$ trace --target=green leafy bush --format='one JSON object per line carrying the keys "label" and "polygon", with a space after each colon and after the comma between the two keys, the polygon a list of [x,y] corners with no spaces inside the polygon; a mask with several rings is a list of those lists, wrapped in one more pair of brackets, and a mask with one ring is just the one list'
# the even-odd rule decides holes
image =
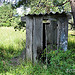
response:
{"label": "green leafy bush", "polygon": [[[73,74],[72,70],[71,72],[67,72],[67,68],[68,70],[73,69],[74,69],[74,60],[75,56],[74,52],[75,50],[66,50],[68,51],[60,50],[51,50],[50,48],[47,54],[47,56],[48,62],[47,60],[48,65],[47,63],[48,67],[48,68],[51,74],[55,73],[58,74],[64,74],[64,75],[69,73],[72,74]],[[44,54],[45,56],[45,53]]]}
{"label": "green leafy bush", "polygon": [[3,63],[0,57],[0,72],[3,68]]}

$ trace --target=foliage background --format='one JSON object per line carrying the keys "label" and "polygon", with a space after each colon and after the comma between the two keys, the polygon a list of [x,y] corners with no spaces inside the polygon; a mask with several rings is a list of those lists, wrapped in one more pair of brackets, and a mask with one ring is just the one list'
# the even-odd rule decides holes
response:
{"label": "foliage background", "polygon": [[67,4],[61,5],[67,1],[69,0],[22,0],[20,1],[14,6],[19,7],[20,5],[24,5],[25,9],[26,7],[30,7],[31,8],[31,12],[29,13],[38,13],[36,14],[43,13],[49,13],[50,11],[53,12],[62,12],[62,11],[66,12],[70,12],[71,10],[70,2],[65,3]]}
{"label": "foliage background", "polygon": [[12,26],[13,26],[17,25],[20,21],[20,17],[18,16],[19,17],[15,16],[17,14],[15,8],[14,10],[12,9],[10,4],[6,5],[8,4],[4,4],[4,5],[0,7],[0,26],[9,26],[7,27]]}
{"label": "foliage background", "polygon": [[56,0],[36,0],[36,1],[31,3],[31,13],[38,13],[36,14],[43,13],[47,13],[51,12],[56,13],[54,12],[59,12],[59,13],[64,11],[65,12],[70,12],[71,10],[70,3],[69,2],[62,6],[61,4],[62,4],[68,0],[58,0],[60,1]]}

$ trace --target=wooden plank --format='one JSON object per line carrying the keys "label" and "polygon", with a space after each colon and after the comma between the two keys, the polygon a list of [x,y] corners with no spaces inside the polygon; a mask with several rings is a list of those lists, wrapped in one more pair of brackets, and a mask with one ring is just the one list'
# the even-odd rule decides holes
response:
{"label": "wooden plank", "polygon": [[61,19],[63,18],[61,18],[59,21],[58,26],[58,33],[59,31],[58,36],[59,38],[57,40],[59,39],[58,43],[59,45],[58,49],[59,47],[62,48],[65,52],[67,50],[68,38],[68,20],[67,22],[66,18]]}
{"label": "wooden plank", "polygon": [[34,17],[33,20],[34,18],[34,23],[33,36],[33,62],[36,63],[38,62],[38,58],[40,57],[40,53],[43,47],[42,47],[43,35],[42,37],[43,34],[42,29],[43,31],[42,27],[43,28],[42,18],[40,17]]}
{"label": "wooden plank", "polygon": [[50,23],[51,24],[46,24],[47,32],[47,44],[51,46],[52,50],[53,49],[53,45],[56,45],[57,43],[57,22],[55,20],[51,20]]}
{"label": "wooden plank", "polygon": [[58,20],[57,25],[58,23],[57,30],[57,51],[59,49],[60,45],[60,26],[61,24]]}
{"label": "wooden plank", "polygon": [[51,42],[50,40],[51,36],[50,38],[51,34],[50,24],[48,23],[49,24],[45,23],[45,29],[46,27],[45,31],[47,36],[47,44],[50,44]]}
{"label": "wooden plank", "polygon": [[26,16],[26,60],[28,61],[32,61],[32,31],[33,23],[33,19],[32,18],[28,16],[27,18]]}
{"label": "wooden plank", "polygon": [[49,33],[49,37],[51,49],[53,45],[53,25],[51,20],[50,25],[49,29],[50,27]]}
{"label": "wooden plank", "polygon": [[50,26],[46,24],[45,23],[45,28],[46,40],[46,65],[48,65],[48,60],[47,56],[48,50],[47,52],[48,48],[47,50],[48,45],[47,43],[48,39],[47,41],[48,37],[47,38],[48,34],[48,31],[47,33],[48,29],[47,26]]}
{"label": "wooden plank", "polygon": [[57,21],[53,20],[51,22],[52,27],[52,31],[53,41],[53,45],[56,45],[57,43]]}

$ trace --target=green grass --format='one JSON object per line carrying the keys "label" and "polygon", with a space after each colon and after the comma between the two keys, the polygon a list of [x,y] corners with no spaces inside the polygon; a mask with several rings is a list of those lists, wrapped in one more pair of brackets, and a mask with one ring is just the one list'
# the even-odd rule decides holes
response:
{"label": "green grass", "polygon": [[24,49],[25,47],[26,33],[26,31],[22,32],[23,31],[15,31],[13,27],[0,27],[0,50],[3,54],[4,59],[5,58],[9,58],[10,56],[10,58],[16,55]]}
{"label": "green grass", "polygon": [[[67,73],[66,74],[62,71],[61,71],[62,69],[65,70],[67,66],[68,69],[71,69],[68,67],[72,67],[72,69],[75,69],[74,59],[71,58],[74,58],[75,54],[74,55],[75,51],[75,36],[72,36],[70,35],[73,34],[75,35],[75,31],[69,31],[68,40],[68,49],[69,51],[65,53],[60,52],[58,55],[59,56],[53,57],[55,58],[52,57],[51,65],[52,63],[56,63],[47,68],[47,66],[43,64],[37,63],[39,64],[35,64],[34,66],[30,63],[31,62],[27,63],[24,61],[23,61],[20,59],[21,64],[19,65],[9,65],[10,63],[9,58],[16,57],[14,56],[20,55],[18,54],[22,52],[21,51],[25,48],[26,32],[18,31],[15,32],[14,28],[10,27],[1,27],[0,30],[0,53],[1,51],[0,56],[1,57],[3,58],[0,58],[0,75],[75,75],[72,73],[73,74]],[[58,51],[53,52],[55,51],[52,51],[51,55],[55,56],[55,53]],[[64,58],[65,56],[68,58],[67,59],[65,62]],[[63,60],[61,62],[61,58],[62,56]],[[64,67],[62,64],[62,63],[65,65]],[[61,70],[60,68],[59,66],[61,66]],[[58,61],[58,65],[57,63]],[[67,56],[66,55],[69,55]]]}
{"label": "green grass", "polygon": [[74,49],[75,51],[75,30],[69,30],[68,35],[68,49],[72,49],[70,50]]}

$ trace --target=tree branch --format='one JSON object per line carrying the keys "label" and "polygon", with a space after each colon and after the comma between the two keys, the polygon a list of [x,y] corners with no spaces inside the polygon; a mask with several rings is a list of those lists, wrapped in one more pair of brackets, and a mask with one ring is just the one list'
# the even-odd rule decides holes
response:
{"label": "tree branch", "polygon": [[61,6],[71,1],[69,0],[67,1],[62,4],[57,5],[57,6]]}
{"label": "tree branch", "polygon": [[[47,7],[55,7],[64,5],[69,2],[72,2],[69,0],[67,1],[62,4],[55,5],[53,6],[44,5],[40,5],[40,6]],[[39,5],[36,6],[39,7]]]}

